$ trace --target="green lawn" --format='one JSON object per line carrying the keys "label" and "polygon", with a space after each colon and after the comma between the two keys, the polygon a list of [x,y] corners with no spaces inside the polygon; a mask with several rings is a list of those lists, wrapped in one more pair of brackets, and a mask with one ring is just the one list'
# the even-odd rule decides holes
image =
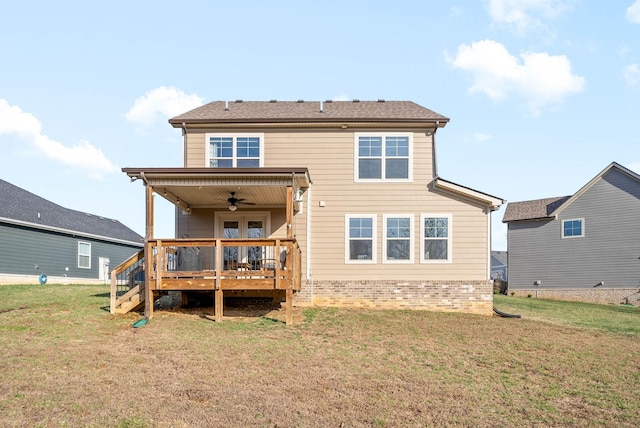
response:
{"label": "green lawn", "polygon": [[372,427],[424,426],[523,427],[539,426],[632,427],[640,426],[640,309],[634,307],[586,304],[496,295],[495,306],[505,312],[522,314],[522,319],[421,311],[381,311],[326,308],[296,309],[294,326],[283,325],[280,314],[266,311],[246,313],[227,311],[223,323],[211,322],[212,308],[184,311],[156,311],[154,318],[142,328],[131,328],[140,314],[113,316],[108,313],[108,286],[83,285],[20,285],[0,287],[0,427],[213,427]]}

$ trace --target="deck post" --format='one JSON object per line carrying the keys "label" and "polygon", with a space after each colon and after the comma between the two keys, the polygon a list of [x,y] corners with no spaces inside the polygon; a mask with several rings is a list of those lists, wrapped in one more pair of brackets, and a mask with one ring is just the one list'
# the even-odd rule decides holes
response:
{"label": "deck post", "polygon": [[293,316],[292,312],[293,300],[293,291],[291,287],[286,288],[285,314],[285,324],[288,325],[292,325],[293,323]]}
{"label": "deck post", "polygon": [[224,303],[223,301],[224,297],[222,288],[221,287],[223,260],[223,250],[220,239],[216,239],[216,247],[215,251],[216,255],[215,262],[215,284],[214,307],[214,317],[216,322],[222,322],[223,316],[223,307]]}
{"label": "deck post", "polygon": [[153,194],[154,190],[152,186],[146,183],[146,225],[145,248],[145,291],[144,289],[145,307],[144,312],[145,318],[150,319],[153,317],[153,291],[151,287],[151,274],[153,267],[153,256],[152,245],[150,241],[154,239],[154,203]]}

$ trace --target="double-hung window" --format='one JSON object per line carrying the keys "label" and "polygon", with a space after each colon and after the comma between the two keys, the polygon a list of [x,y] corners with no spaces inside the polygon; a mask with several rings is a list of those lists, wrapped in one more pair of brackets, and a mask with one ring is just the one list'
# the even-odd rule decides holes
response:
{"label": "double-hung window", "polygon": [[345,263],[366,263],[371,264],[376,262],[376,219],[375,215],[346,215],[345,220]]}
{"label": "double-hung window", "polygon": [[384,226],[383,262],[388,263],[409,263],[413,262],[413,216],[407,215],[383,214]]}
{"label": "double-hung window", "polygon": [[355,133],[355,181],[410,181],[412,177],[411,155],[412,151],[412,135],[408,133],[392,134],[383,133],[379,134],[365,133]]}
{"label": "double-hung window", "polygon": [[215,168],[228,168],[259,167],[263,165],[263,146],[264,134],[258,134],[237,135],[223,134],[207,134],[208,150],[208,166]]}
{"label": "double-hung window", "polygon": [[78,268],[87,269],[91,269],[91,243],[86,242],[78,241],[77,246],[77,262]]}
{"label": "double-hung window", "polygon": [[567,238],[584,237],[584,219],[569,219],[562,221],[562,238]]}
{"label": "double-hung window", "polygon": [[451,243],[451,216],[447,214],[421,214],[421,263],[444,262],[451,262],[452,258]]}

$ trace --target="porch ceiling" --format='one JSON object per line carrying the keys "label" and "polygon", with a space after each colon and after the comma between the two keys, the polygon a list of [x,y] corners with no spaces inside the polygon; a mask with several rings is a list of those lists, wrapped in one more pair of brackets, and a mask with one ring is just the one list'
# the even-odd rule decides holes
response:
{"label": "porch ceiling", "polygon": [[282,207],[286,205],[287,187],[292,186],[295,194],[296,190],[306,191],[311,183],[308,172],[306,168],[242,168],[224,169],[202,168],[122,168],[124,172],[133,180],[142,179],[144,183],[153,187],[155,193],[183,209],[208,208],[228,208],[230,204],[227,200],[231,196],[231,192],[235,192],[234,197],[256,205],[238,203],[238,209]]}

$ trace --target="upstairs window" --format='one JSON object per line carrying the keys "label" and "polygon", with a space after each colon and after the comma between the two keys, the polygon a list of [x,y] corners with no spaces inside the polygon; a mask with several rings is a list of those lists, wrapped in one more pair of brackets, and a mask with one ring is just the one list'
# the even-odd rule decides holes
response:
{"label": "upstairs window", "polygon": [[347,238],[345,241],[345,262],[350,263],[376,263],[376,242],[375,238],[376,222],[374,215],[347,215],[345,219],[345,234]]}
{"label": "upstairs window", "polygon": [[584,237],[584,219],[571,219],[567,220],[562,220],[562,238]]}
{"label": "upstairs window", "polygon": [[355,181],[409,181],[412,177],[411,159],[412,145],[411,134],[382,134],[356,133],[355,138]]}
{"label": "upstairs window", "polygon": [[77,250],[78,268],[87,269],[91,269],[91,243],[78,241]]}
{"label": "upstairs window", "polygon": [[421,217],[421,262],[451,262],[451,219],[450,215],[433,215],[423,214]]}
{"label": "upstairs window", "polygon": [[208,148],[208,166],[215,168],[241,168],[258,167],[262,166],[263,138],[263,134],[241,135],[221,135],[207,134]]}

